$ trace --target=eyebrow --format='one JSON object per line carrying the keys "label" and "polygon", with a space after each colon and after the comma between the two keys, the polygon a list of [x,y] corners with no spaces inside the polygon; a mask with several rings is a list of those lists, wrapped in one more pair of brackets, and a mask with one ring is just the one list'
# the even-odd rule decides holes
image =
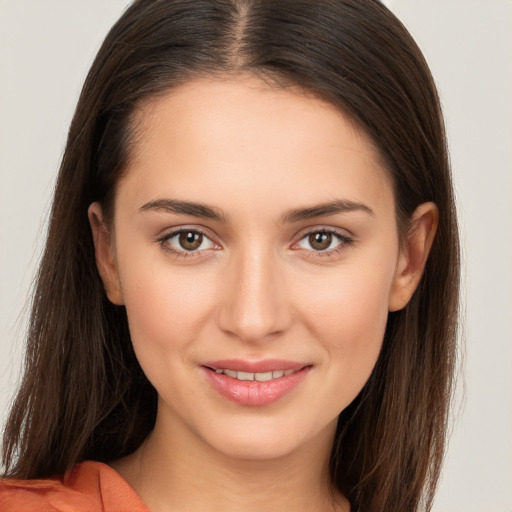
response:
{"label": "eyebrow", "polygon": [[143,205],[140,209],[141,212],[152,211],[162,211],[172,213],[184,214],[202,218],[205,218],[222,222],[226,221],[224,214],[218,209],[203,204],[192,202],[173,199],[157,199],[149,202]]}
{"label": "eyebrow", "polygon": [[[375,216],[373,210],[365,204],[348,200],[334,200],[309,207],[293,209],[286,212],[282,217],[281,221],[284,223],[293,223],[318,217],[328,216],[343,213],[359,211]],[[166,212],[190,215],[195,217],[204,218],[221,222],[226,222],[226,217],[222,211],[216,208],[203,204],[192,202],[173,199],[157,199],[144,204],[140,209],[141,212],[152,211],[162,211]]]}
{"label": "eyebrow", "polygon": [[337,214],[358,211],[362,211],[372,216],[376,216],[372,209],[365,204],[348,200],[334,200],[305,208],[294,209],[287,212],[283,215],[282,220],[285,223],[292,223],[317,217],[328,216]]}

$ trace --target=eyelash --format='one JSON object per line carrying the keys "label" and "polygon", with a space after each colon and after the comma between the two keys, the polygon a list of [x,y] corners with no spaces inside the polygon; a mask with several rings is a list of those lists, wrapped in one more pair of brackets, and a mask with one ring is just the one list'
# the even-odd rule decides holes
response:
{"label": "eyelash", "polygon": [[348,235],[344,232],[336,231],[338,230],[323,228],[315,229],[303,234],[295,245],[306,239],[312,235],[319,234],[323,234],[332,235],[339,243],[335,248],[328,250],[323,250],[317,251],[313,249],[309,250],[312,253],[317,257],[325,257],[327,258],[332,257],[342,252],[346,248],[352,246],[354,243],[354,238]]}
{"label": "eyelash", "polygon": [[[210,237],[206,233],[201,230],[196,228],[192,229],[181,228],[171,232],[157,239],[159,243],[163,250],[171,254],[176,257],[181,258],[185,258],[196,257],[200,256],[200,251],[187,251],[184,249],[180,251],[173,248],[169,243],[171,239],[183,233],[192,233],[201,235],[205,238],[211,241]],[[211,242],[216,245],[213,241]]]}
{"label": "eyelash", "polygon": [[[310,236],[316,234],[326,234],[334,236],[340,243],[335,248],[327,251],[316,251],[313,249],[309,250],[317,257],[332,257],[341,252],[345,248],[354,245],[354,239],[346,234],[333,229],[327,229],[323,228],[310,231],[303,234],[295,245]],[[212,242],[212,244],[216,245],[205,232],[197,228],[191,229],[185,229],[181,228],[165,235],[155,240],[159,243],[163,250],[179,258],[199,257],[201,252],[210,249],[204,249],[200,251],[175,250],[169,243],[170,240],[183,233],[192,233],[201,235]]]}

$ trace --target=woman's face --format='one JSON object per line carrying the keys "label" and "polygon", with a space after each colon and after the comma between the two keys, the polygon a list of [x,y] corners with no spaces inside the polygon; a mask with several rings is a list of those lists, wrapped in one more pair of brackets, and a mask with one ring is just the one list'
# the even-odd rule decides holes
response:
{"label": "woman's face", "polygon": [[[134,347],[143,370],[160,395],[157,427],[193,439],[225,454],[247,458],[278,457],[318,439],[332,439],[338,414],[355,398],[369,377],[380,352],[389,308],[397,310],[401,262],[392,186],[371,142],[332,105],[290,89],[275,90],[252,77],[228,80],[199,80],[180,87],[144,106],[139,113],[138,137],[127,172],[118,185],[112,239],[96,235],[97,260],[110,300],[126,307]],[[93,204],[91,218],[101,218],[101,209]]]}

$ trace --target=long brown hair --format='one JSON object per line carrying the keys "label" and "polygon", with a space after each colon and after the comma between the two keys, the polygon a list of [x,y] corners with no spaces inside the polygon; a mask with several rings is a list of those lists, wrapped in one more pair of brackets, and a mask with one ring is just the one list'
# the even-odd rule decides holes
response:
{"label": "long brown hair", "polygon": [[458,307],[459,253],[457,224],[442,115],[435,86],[423,56],[404,26],[377,0],[138,0],[131,5],[108,34],[87,77],[71,127],[56,187],[46,247],[38,274],[27,341],[24,379],[8,420],[3,441],[3,461],[6,476],[37,478],[62,473],[75,463],[87,459],[110,461],[136,450],[152,428],[156,417],[156,392],[143,374],[132,349],[125,310],[108,302],[96,268],[87,211],[90,202],[101,201],[106,212],[111,212],[115,186],[125,167],[134,138],[133,115],[138,104],[194,77],[221,74],[253,73],[279,87],[297,85],[336,105],[373,138],[394,183],[398,226],[402,232],[416,206],[429,200],[437,204],[440,215],[438,231],[422,280],[410,303],[401,311],[390,313],[381,354],[370,379],[353,403],[341,413],[331,457],[331,483],[348,497],[355,512],[415,512],[422,502],[430,510],[443,456],[454,366]]}

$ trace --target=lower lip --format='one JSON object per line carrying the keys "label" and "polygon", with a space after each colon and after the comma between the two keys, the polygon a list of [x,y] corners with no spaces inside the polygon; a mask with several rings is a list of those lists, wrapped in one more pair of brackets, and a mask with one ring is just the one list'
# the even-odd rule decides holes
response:
{"label": "lower lip", "polygon": [[243,381],[220,374],[205,367],[201,367],[207,378],[214,389],[226,398],[241,405],[254,406],[262,406],[270,404],[277,401],[295,389],[306,377],[312,367],[308,366],[290,375],[264,382],[254,381]]}

